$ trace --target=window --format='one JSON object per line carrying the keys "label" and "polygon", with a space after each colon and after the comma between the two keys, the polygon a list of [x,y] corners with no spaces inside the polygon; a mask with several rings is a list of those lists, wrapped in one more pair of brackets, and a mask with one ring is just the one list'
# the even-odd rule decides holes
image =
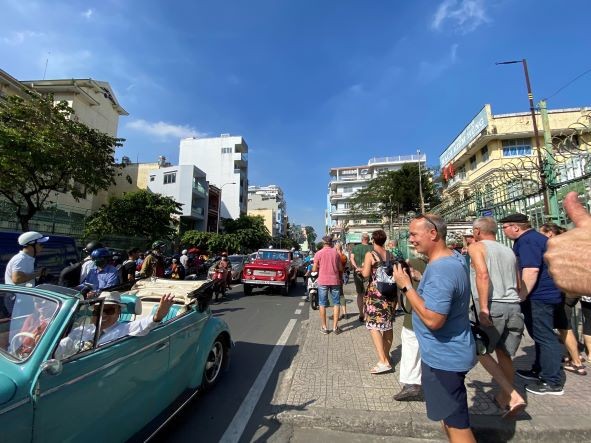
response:
{"label": "window", "polygon": [[470,159],[469,161],[470,163],[470,170],[475,170],[477,166],[476,157],[474,154]]}
{"label": "window", "polygon": [[221,153],[224,154],[231,154],[232,152],[232,148],[230,147],[222,147],[221,149]]}
{"label": "window", "polygon": [[149,182],[150,181],[151,182],[155,181],[155,175],[151,175],[150,178]]}
{"label": "window", "polygon": [[481,156],[482,162],[487,162],[489,159],[489,155],[488,146],[484,146],[481,151]]}
{"label": "window", "polygon": [[163,177],[164,178],[163,181],[164,184],[171,184],[176,182],[176,172],[172,172],[170,173],[165,173]]}
{"label": "window", "polygon": [[509,157],[522,156],[531,155],[532,151],[531,147],[531,143],[529,139],[515,139],[511,140],[502,140],[503,152],[503,157]]}

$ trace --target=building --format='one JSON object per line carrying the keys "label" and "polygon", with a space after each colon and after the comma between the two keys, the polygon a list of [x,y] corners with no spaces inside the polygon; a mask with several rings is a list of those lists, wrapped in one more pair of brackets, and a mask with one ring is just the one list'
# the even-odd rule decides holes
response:
{"label": "building", "polygon": [[261,215],[265,220],[265,224],[269,230],[269,233],[274,237],[287,235],[287,227],[288,219],[284,194],[281,188],[275,185],[267,186],[248,186],[248,215]]}
{"label": "building", "polygon": [[154,169],[149,172],[149,176],[147,188],[152,192],[173,198],[177,202],[182,204],[182,213],[180,216],[180,231],[183,232],[189,230],[205,231],[207,226],[208,206],[209,199],[208,192],[208,186],[205,173],[193,165],[176,165],[162,167],[158,169]]}
{"label": "building", "polygon": [[383,227],[384,217],[376,218],[354,218],[350,211],[352,199],[356,192],[367,187],[370,181],[383,172],[399,170],[405,164],[419,162],[423,168],[426,162],[426,154],[414,155],[374,158],[370,159],[366,165],[331,168],[329,173],[331,178],[328,187],[326,219],[326,232],[335,237],[339,237],[347,243],[360,241],[362,233],[369,232]]}
{"label": "building", "polygon": [[221,197],[221,218],[237,218],[247,213],[247,194],[248,182],[247,178],[248,166],[248,146],[242,136],[232,136],[223,133],[220,137],[208,138],[190,138],[182,139],[180,143],[179,163],[183,165],[195,165],[206,174],[209,182],[220,189]]}
{"label": "building", "polygon": [[[552,137],[552,155],[549,149],[544,148],[543,123],[539,113],[536,117],[540,140],[535,142],[531,112],[493,115],[491,106],[487,103],[443,151],[439,159],[443,177],[442,204],[433,210],[440,212],[450,221],[468,221],[482,215],[502,216],[508,212],[515,211],[526,212],[543,222],[544,216],[543,194],[541,190],[540,169],[537,146],[541,147],[540,154],[543,160],[551,158],[555,164],[554,171],[556,184],[575,180],[591,172],[589,149],[591,138],[589,132],[591,108],[548,109],[548,119]],[[531,195],[530,201],[519,207],[515,201]]]}

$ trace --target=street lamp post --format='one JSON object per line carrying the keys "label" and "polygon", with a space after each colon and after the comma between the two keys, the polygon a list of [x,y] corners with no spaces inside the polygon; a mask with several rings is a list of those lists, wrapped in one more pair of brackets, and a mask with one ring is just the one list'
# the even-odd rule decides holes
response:
{"label": "street lamp post", "polygon": [[422,187],[421,166],[420,164],[421,160],[420,155],[420,151],[421,150],[417,149],[418,161],[419,185],[419,193],[421,209],[421,213],[424,214],[425,212],[425,205],[423,195]]}
{"label": "street lamp post", "polygon": [[538,168],[540,176],[540,184],[542,189],[544,205],[544,214],[549,216],[549,206],[545,173],[543,166],[544,166],[541,153],[541,150],[539,146],[539,136],[535,112],[534,100],[530,82],[526,59],[520,60],[497,62],[496,65],[516,64],[520,63],[523,65],[530,108],[531,113],[538,161]]}
{"label": "street lamp post", "polygon": [[217,228],[216,233],[219,234],[220,216],[221,211],[222,191],[223,187],[230,184],[237,184],[234,182],[226,182],[228,183],[224,183],[220,188],[219,196],[218,201],[218,209],[217,224]]}

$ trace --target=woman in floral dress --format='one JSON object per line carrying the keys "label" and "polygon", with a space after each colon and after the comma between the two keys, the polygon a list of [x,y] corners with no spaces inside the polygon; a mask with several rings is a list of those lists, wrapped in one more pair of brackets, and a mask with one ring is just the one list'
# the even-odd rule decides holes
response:
{"label": "woman in floral dress", "polygon": [[362,273],[365,278],[370,277],[369,285],[364,298],[364,313],[367,328],[370,332],[378,357],[378,363],[369,371],[373,374],[378,374],[390,371],[392,370],[389,353],[392,345],[393,337],[392,322],[394,321],[395,305],[395,301],[389,301],[378,291],[375,279],[376,270],[380,264],[388,260],[393,261],[391,253],[384,248],[386,238],[386,233],[382,230],[377,230],[372,233],[373,247],[373,251],[367,252],[364,262]]}

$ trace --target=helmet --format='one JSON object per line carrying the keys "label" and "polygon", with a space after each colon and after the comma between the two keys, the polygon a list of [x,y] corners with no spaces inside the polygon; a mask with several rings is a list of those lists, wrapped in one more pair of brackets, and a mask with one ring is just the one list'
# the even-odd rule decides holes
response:
{"label": "helmet", "polygon": [[34,231],[29,231],[22,234],[18,237],[18,242],[20,246],[25,246],[32,245],[38,243],[43,243],[48,241],[49,237],[44,236],[38,232]]}
{"label": "helmet", "polygon": [[187,253],[187,250],[185,249],[183,250],[182,250],[181,254],[184,255],[188,254]]}
{"label": "helmet", "polygon": [[91,258],[94,260],[105,259],[105,258],[109,258],[113,255],[109,249],[102,247],[104,248],[99,248],[94,250],[91,254]]}
{"label": "helmet", "polygon": [[152,249],[159,249],[165,246],[165,242],[164,242],[160,240],[153,242]]}
{"label": "helmet", "polygon": [[84,249],[84,252],[88,253],[86,254],[91,254],[93,251],[99,248],[103,248],[104,246],[103,244],[97,241],[92,241],[88,243]]}

